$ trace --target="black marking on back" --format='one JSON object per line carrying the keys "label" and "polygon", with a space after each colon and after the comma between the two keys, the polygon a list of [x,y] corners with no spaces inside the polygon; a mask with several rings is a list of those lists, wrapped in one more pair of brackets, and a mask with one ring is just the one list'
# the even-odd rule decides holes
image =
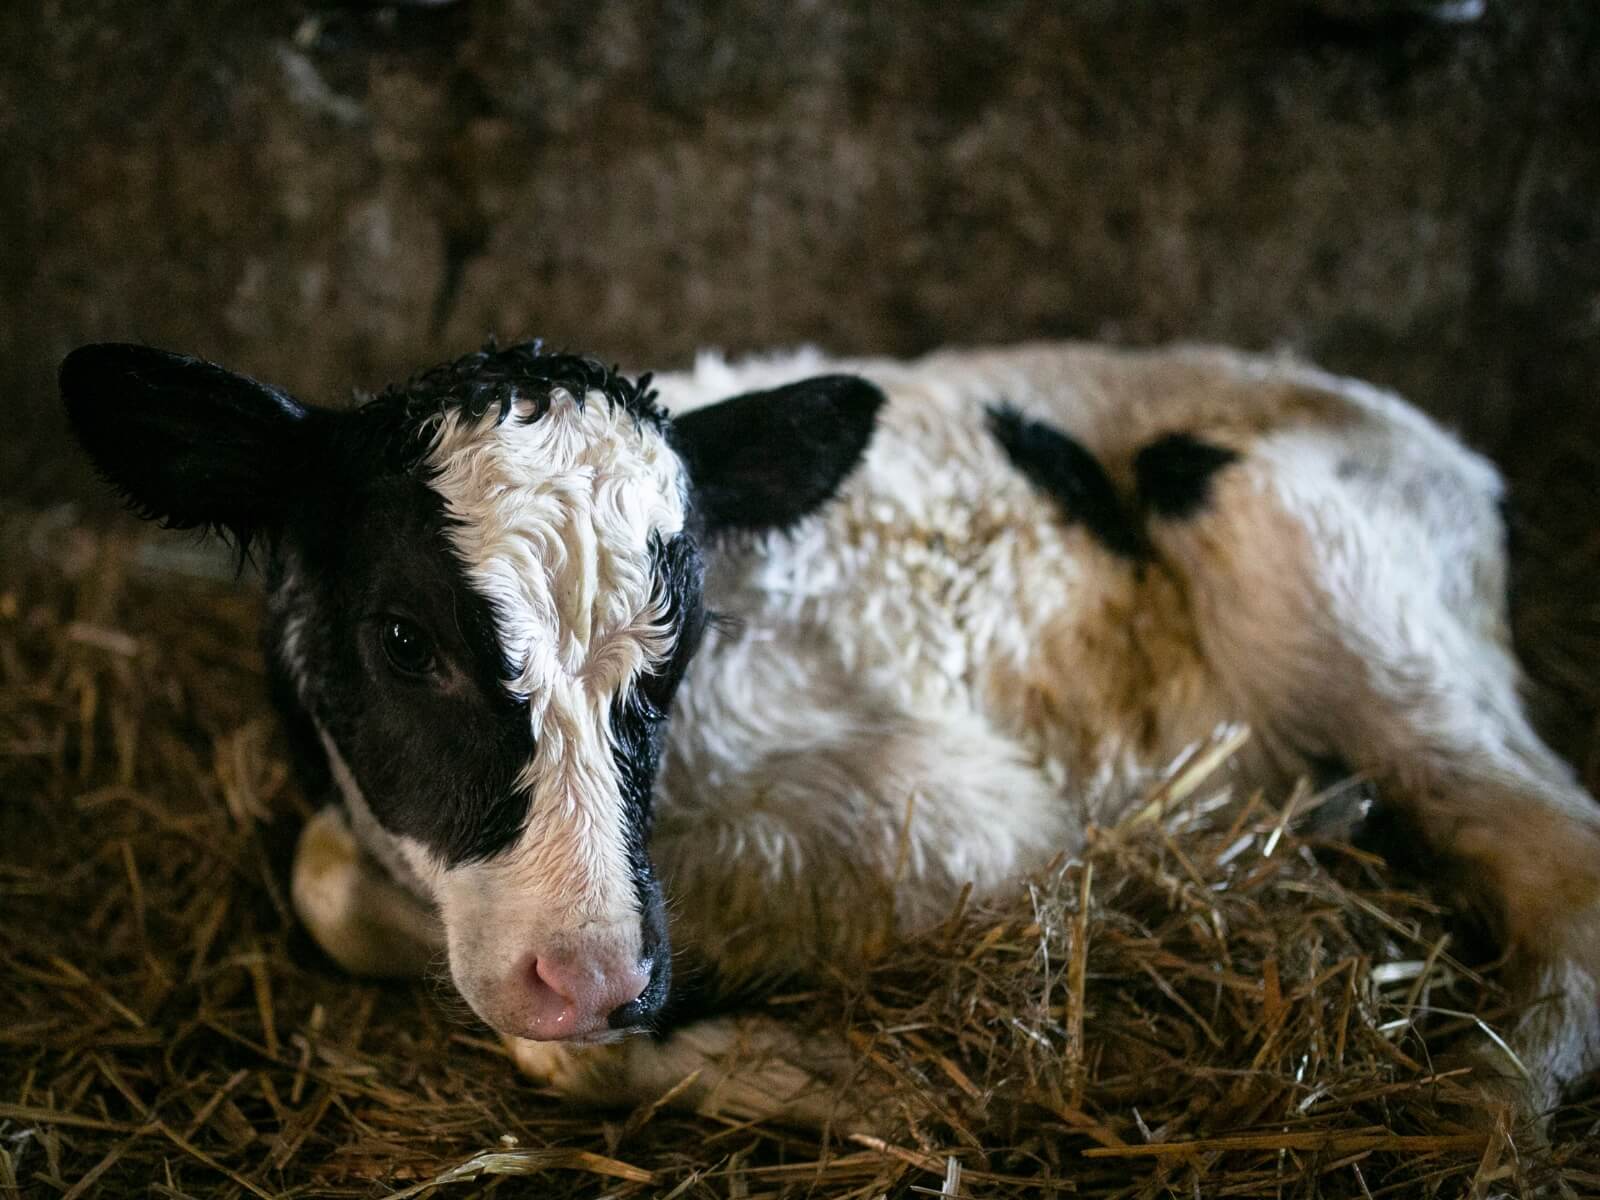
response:
{"label": "black marking on back", "polygon": [[1054,502],[1067,520],[1081,525],[1109,551],[1128,559],[1143,559],[1147,554],[1147,545],[1141,530],[1130,518],[1101,462],[1076,440],[1054,426],[1027,418],[1008,404],[995,404],[988,409],[989,429],[1015,467]]}
{"label": "black marking on back", "polygon": [[1142,448],[1135,457],[1133,467],[1141,508],[1164,518],[1178,520],[1191,518],[1204,509],[1209,501],[1212,481],[1217,472],[1240,459],[1237,452],[1202,440],[1188,433],[1176,432],[1159,437]]}

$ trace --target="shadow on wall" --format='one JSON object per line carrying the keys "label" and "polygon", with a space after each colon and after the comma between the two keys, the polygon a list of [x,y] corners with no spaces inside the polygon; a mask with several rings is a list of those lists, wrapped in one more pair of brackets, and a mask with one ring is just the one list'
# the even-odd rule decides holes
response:
{"label": "shadow on wall", "polygon": [[812,339],[838,351],[914,352],[937,344],[1072,335],[1141,343],[1178,337],[1295,348],[1333,367],[1388,381],[1496,447],[1555,418],[1589,420],[1600,367],[1600,10],[1587,0],[1338,0],[1219,3],[1005,0],[940,12],[909,0],[846,3],[492,0],[386,6],[182,0],[156,5],[98,0],[6,6],[0,14],[0,157],[18,184],[0,190],[0,377],[12,418],[0,451],[0,490],[34,497],[85,494],[86,473],[62,438],[52,373],[62,353],[83,340],[124,337],[198,352],[327,402],[475,345],[489,332],[596,351],[635,367],[673,366],[706,343],[738,350]]}

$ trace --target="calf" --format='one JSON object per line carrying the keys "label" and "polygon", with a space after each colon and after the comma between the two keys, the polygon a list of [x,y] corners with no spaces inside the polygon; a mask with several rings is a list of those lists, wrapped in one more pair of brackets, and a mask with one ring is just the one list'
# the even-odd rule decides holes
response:
{"label": "calf", "polygon": [[[1528,726],[1507,633],[1499,480],[1492,467],[1393,396],[1299,366],[1200,348],[1141,353],[1059,344],[839,363],[804,353],[633,381],[586,359],[520,346],[467,355],[345,412],[313,407],[210,364],[138,346],[98,345],[69,355],[60,381],[75,431],[102,471],[145,517],[223,532],[264,566],[269,654],[288,728],[337,797],[304,831],[293,878],[297,910],[332,957],[359,974],[419,973],[442,949],[459,992],[532,1073],[577,1096],[616,1103],[652,1096],[701,1071],[683,1097],[743,1114],[822,1119],[808,1082],[838,1048],[806,1045],[765,1017],[705,1017],[721,1000],[868,955],[889,936],[939,920],[965,885],[990,894],[1080,843],[1089,824],[1116,821],[1179,754],[1225,722],[1247,721],[1257,733],[1238,768],[1252,785],[1285,781],[1330,758],[1364,774],[1471,883],[1540,1004],[1512,1031],[1538,1105],[1600,1062],[1600,810]],[[759,1069],[731,1070],[732,1047],[760,1057]]]}

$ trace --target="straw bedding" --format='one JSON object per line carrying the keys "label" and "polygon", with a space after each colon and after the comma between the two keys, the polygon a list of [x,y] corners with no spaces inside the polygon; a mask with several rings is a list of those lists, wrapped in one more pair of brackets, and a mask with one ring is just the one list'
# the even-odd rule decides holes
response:
{"label": "straw bedding", "polygon": [[[619,1113],[575,1112],[517,1077],[491,1033],[467,1020],[438,983],[370,985],[340,977],[295,926],[284,893],[294,834],[310,803],[295,787],[267,701],[256,644],[258,596],[184,540],[59,511],[0,513],[0,934],[7,1006],[0,1027],[0,1196],[350,1196],[1402,1196],[1600,1193],[1600,1088],[1553,1116],[1548,1144],[1486,1110],[1441,1053],[1460,1032],[1507,1012],[1485,949],[1402,871],[1342,840],[1359,786],[1264,796],[1230,795],[1226,754],[1248,731],[1226,731],[1179,768],[1132,821],[1096,833],[1084,863],[1060,863],[1002,905],[960,908],[931,936],[889,952],[875,972],[771,999],[771,1011],[848,1033],[859,1063],[846,1088],[895,1083],[882,1140],[683,1115],[662,1107]],[[1552,738],[1600,784],[1600,614],[1593,602],[1600,538],[1593,512],[1595,455],[1537,477],[1518,555],[1519,633]]]}

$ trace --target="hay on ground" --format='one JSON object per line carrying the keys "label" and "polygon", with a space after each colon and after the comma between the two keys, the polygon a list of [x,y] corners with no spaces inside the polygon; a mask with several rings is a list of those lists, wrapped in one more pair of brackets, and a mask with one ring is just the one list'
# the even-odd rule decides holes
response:
{"label": "hay on ground", "polygon": [[[369,984],[342,978],[295,927],[283,886],[296,828],[310,808],[293,783],[266,696],[256,644],[258,601],[209,555],[125,524],[86,526],[65,511],[0,515],[0,952],[8,1001],[0,1033],[0,1194],[61,1197],[502,1196],[834,1197],[1441,1196],[1512,1194],[1558,1183],[1575,1195],[1600,1194],[1600,1093],[1578,1099],[1552,1118],[1549,1145],[1486,1115],[1476,1093],[1438,1055],[1451,1039],[1507,1015],[1492,969],[1437,907],[1374,856],[1333,836],[1347,791],[1231,796],[1226,753],[1247,731],[1220,731],[1120,828],[1097,831],[1082,862],[1056,864],[1002,905],[960,905],[938,931],[895,951],[866,979],[839,979],[769,1001],[771,1012],[847,1030],[863,1075],[846,1086],[894,1084],[893,1138],[841,1137],[646,1108],[632,1113],[575,1112],[519,1078],[488,1031],[468,1024],[426,984]],[[1600,644],[1600,614],[1567,621],[1531,656],[1573,722],[1594,722],[1597,684],[1573,659]],[[1558,588],[1589,586],[1600,563],[1600,538],[1550,551]]]}

